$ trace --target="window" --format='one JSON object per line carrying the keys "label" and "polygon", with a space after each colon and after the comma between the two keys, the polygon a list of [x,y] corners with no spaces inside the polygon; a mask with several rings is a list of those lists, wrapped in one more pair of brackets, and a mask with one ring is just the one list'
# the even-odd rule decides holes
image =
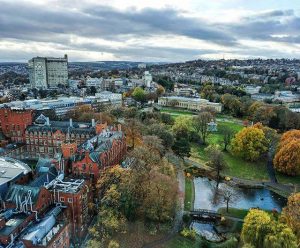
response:
{"label": "window", "polygon": [[73,202],[73,199],[72,198],[68,198],[68,202],[71,203]]}
{"label": "window", "polygon": [[60,197],[60,202],[64,202],[64,197]]}

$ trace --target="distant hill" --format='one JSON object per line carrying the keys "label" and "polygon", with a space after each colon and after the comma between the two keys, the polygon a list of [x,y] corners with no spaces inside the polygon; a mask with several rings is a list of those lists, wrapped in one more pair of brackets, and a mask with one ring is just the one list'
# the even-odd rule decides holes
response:
{"label": "distant hill", "polygon": [[[148,66],[153,65],[161,65],[166,63],[154,62],[142,62],[120,61],[96,61],[94,62],[69,62],[69,69],[72,70],[89,70],[93,71],[100,70],[121,70],[128,69],[137,68],[138,64],[143,63],[144,63]],[[0,62],[0,75],[9,72],[14,72],[20,74],[26,74],[28,73],[27,68],[27,63],[11,62]]]}

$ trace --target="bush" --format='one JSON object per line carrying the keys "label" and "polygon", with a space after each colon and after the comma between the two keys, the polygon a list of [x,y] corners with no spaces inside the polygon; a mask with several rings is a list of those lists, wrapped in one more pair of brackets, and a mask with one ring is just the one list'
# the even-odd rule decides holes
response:
{"label": "bush", "polygon": [[184,228],[180,233],[183,237],[193,240],[197,239],[196,238],[196,231],[194,229]]}
{"label": "bush", "polygon": [[235,237],[231,237],[230,239],[224,242],[223,243],[216,246],[218,248],[237,248],[238,246],[238,241]]}

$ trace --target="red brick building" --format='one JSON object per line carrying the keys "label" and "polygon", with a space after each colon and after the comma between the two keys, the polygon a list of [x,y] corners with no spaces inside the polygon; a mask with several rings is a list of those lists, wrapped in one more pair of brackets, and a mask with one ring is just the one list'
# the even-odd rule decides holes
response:
{"label": "red brick building", "polygon": [[20,143],[25,142],[24,135],[24,133],[27,127],[32,124],[33,120],[33,111],[31,110],[15,110],[8,108],[0,108],[0,129],[6,137],[10,138],[13,142],[18,142]]}
{"label": "red brick building", "polygon": [[93,179],[95,183],[98,180],[100,171],[107,167],[119,164],[124,157],[127,151],[125,137],[119,126],[119,129],[110,128],[102,129],[100,133],[77,148],[77,152],[71,157],[72,165],[72,173],[74,177],[81,177],[91,179]]}

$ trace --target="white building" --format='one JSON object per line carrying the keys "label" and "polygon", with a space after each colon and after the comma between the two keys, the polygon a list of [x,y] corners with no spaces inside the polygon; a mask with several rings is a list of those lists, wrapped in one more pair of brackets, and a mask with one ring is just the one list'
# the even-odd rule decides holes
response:
{"label": "white building", "polygon": [[60,84],[67,85],[68,81],[68,58],[66,54],[63,58],[41,57],[35,57],[28,61],[29,76],[30,82],[32,88],[44,88],[42,89],[51,88],[55,88]]}
{"label": "white building", "polygon": [[149,71],[145,71],[144,74],[143,78],[145,86],[149,88],[151,87],[152,80],[152,76]]}
{"label": "white building", "polygon": [[114,86],[116,87],[120,87],[124,85],[124,82],[122,78],[118,78],[114,79]]}
{"label": "white building", "polygon": [[158,105],[162,106],[171,107],[181,108],[195,111],[199,111],[209,107],[209,108],[213,108],[216,112],[221,112],[222,110],[222,104],[218,103],[209,102],[208,100],[199,98],[192,98],[175,96],[172,96],[168,97],[162,97],[158,98]]}
{"label": "white building", "polygon": [[299,102],[300,100],[300,95],[298,94],[293,94],[293,92],[289,91],[275,91],[274,98],[274,100],[282,101],[282,102],[286,103]]}
{"label": "white building", "polygon": [[96,88],[101,88],[103,80],[103,78],[92,78],[89,76],[87,76],[86,81],[86,86],[88,87],[92,87],[92,86]]}
{"label": "white building", "polygon": [[0,104],[0,108],[7,106],[13,109],[25,109],[40,110],[40,111],[44,110],[53,109],[55,112],[57,116],[64,116],[68,111],[73,109],[78,106],[84,104],[90,104],[91,106],[91,99],[87,98],[73,97],[60,97],[56,99],[34,99],[22,101],[14,101],[4,104]]}
{"label": "white building", "polygon": [[136,66],[140,69],[146,69],[146,64],[145,63],[141,63]]}
{"label": "white building", "polygon": [[77,80],[69,79],[68,82],[69,88],[72,89],[78,89],[78,85],[80,84],[81,80]]}
{"label": "white building", "polygon": [[246,93],[251,95],[256,94],[258,94],[261,88],[261,86],[249,86],[251,85],[245,87],[245,91]]}
{"label": "white building", "polygon": [[107,100],[108,101],[113,105],[116,105],[121,106],[122,104],[122,94],[114,93],[113,93],[109,91],[103,91],[99,93],[97,93],[96,92],[95,97],[99,103],[100,100],[101,101]]}

